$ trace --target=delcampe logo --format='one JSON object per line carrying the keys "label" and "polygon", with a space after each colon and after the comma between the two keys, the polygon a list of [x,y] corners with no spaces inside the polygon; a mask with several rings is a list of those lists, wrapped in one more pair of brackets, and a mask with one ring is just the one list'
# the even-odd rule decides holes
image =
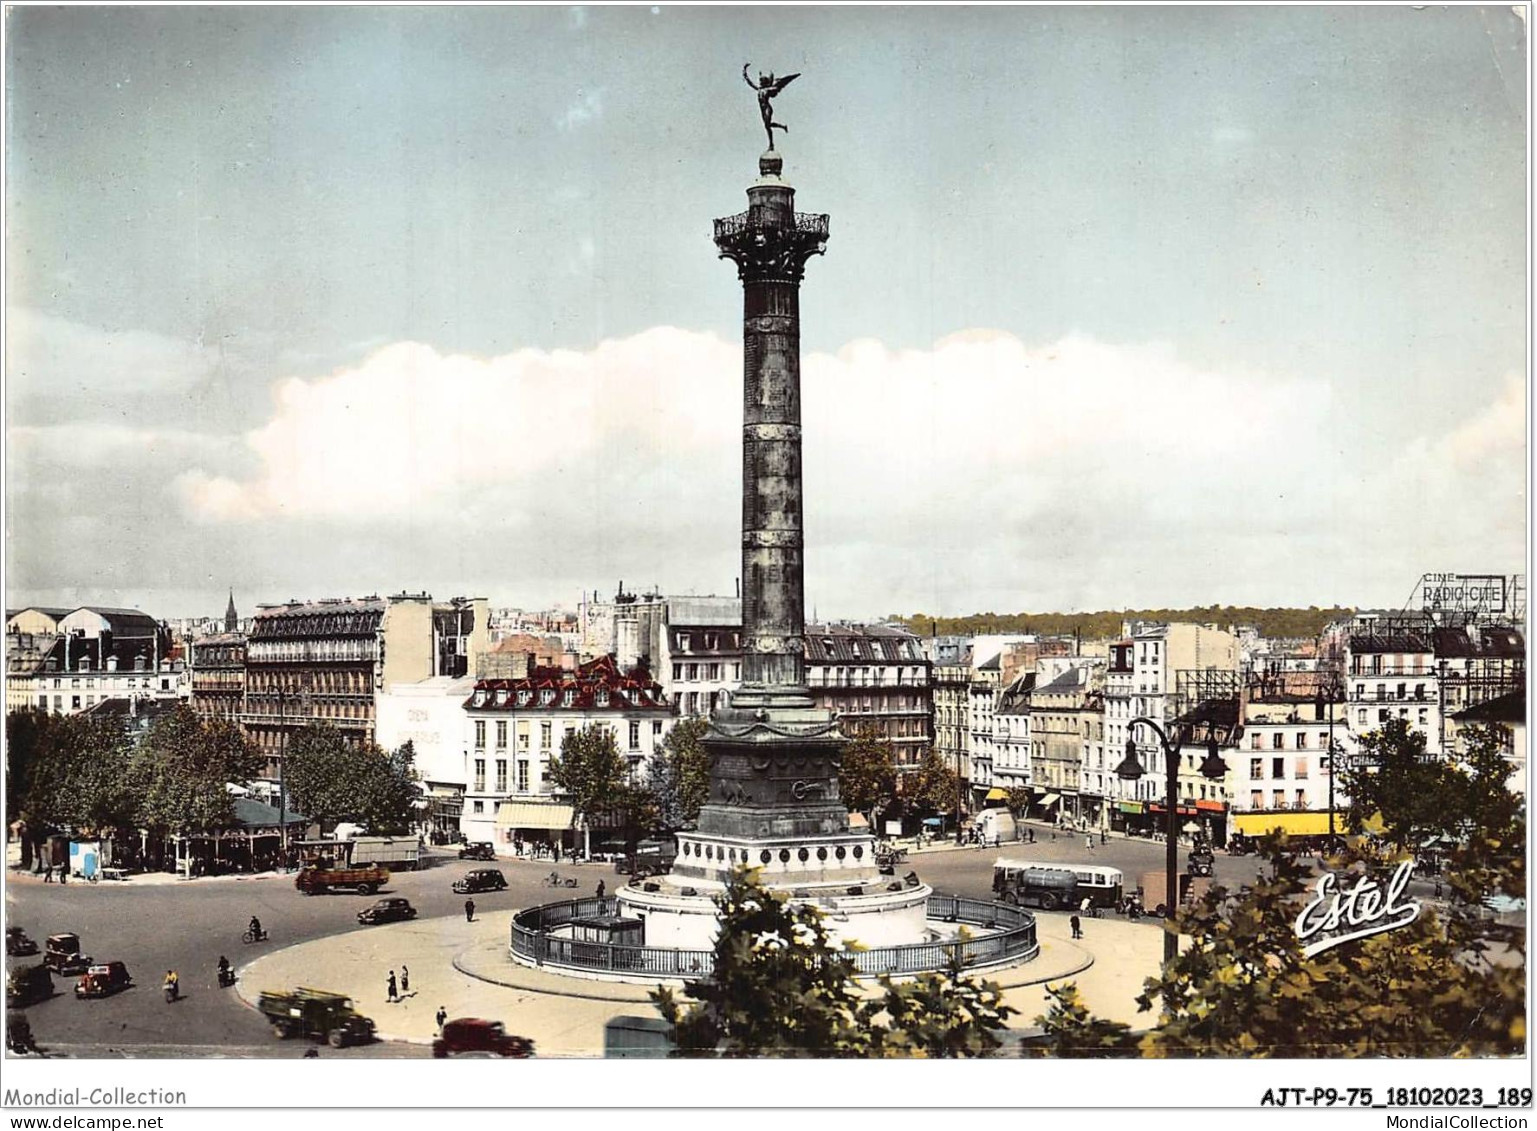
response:
{"label": "delcampe logo", "polygon": [[1412,874],[1413,860],[1401,862],[1385,886],[1371,877],[1362,874],[1348,890],[1344,889],[1339,874],[1327,872],[1315,882],[1316,895],[1297,917],[1295,928],[1298,939],[1304,942],[1315,936],[1323,936],[1303,947],[1304,957],[1310,957],[1341,944],[1406,926],[1417,918],[1421,909],[1420,902],[1411,898],[1401,899]]}

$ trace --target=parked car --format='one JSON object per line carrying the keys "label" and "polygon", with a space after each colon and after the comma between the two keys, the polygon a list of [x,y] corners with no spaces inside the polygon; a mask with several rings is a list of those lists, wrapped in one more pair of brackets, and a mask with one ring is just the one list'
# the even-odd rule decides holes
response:
{"label": "parked car", "polygon": [[50,998],[54,991],[50,969],[45,965],[40,963],[29,966],[15,966],[8,972],[6,983],[6,1008],[20,1008]]}
{"label": "parked car", "polygon": [[498,869],[476,869],[467,873],[464,877],[453,884],[452,889],[455,893],[466,894],[504,890],[508,887],[504,874]]}
{"label": "parked car", "polygon": [[492,861],[496,859],[494,845],[489,842],[473,842],[461,848],[458,853],[458,858],[486,861]]}
{"label": "parked car", "polygon": [[43,962],[53,973],[62,976],[73,976],[84,972],[93,964],[90,956],[82,954],[78,935],[71,933],[61,933],[46,938]]}
{"label": "parked car", "polygon": [[35,955],[40,951],[37,945],[19,926],[7,926],[6,931],[6,953],[8,957],[22,957]]}
{"label": "parked car", "polygon": [[417,911],[407,899],[395,897],[382,899],[357,914],[357,919],[361,924],[370,925],[411,919],[416,917]]}
{"label": "parked car", "polygon": [[74,989],[77,998],[104,997],[130,986],[133,983],[124,963],[120,961],[112,961],[102,964],[91,965],[80,977]]}
{"label": "parked car", "polygon": [[443,1058],[456,1053],[484,1053],[506,1057],[526,1058],[533,1054],[534,1044],[530,1039],[506,1033],[503,1023],[475,1018],[461,1018],[445,1022],[441,1036],[432,1043],[433,1057]]}

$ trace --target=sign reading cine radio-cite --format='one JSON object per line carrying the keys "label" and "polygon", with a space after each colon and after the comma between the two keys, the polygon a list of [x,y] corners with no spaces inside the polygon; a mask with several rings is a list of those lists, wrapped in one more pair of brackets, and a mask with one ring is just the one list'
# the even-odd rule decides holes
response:
{"label": "sign reading cine radio-cite", "polygon": [[1466,575],[1451,573],[1428,573],[1422,577],[1420,585],[1421,609],[1427,612],[1440,610],[1471,613],[1500,614],[1506,611],[1506,578],[1501,575]]}

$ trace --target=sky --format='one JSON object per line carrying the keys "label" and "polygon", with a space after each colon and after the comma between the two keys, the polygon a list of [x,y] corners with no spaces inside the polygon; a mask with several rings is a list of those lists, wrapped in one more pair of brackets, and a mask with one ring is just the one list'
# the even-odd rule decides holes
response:
{"label": "sky", "polygon": [[1509,7],[1192,8],[63,8],[18,6],[6,15],[5,602],[130,605],[163,617],[221,615],[231,588],[238,604],[424,590],[532,608],[574,605],[584,592],[732,593],[739,567],[741,372],[740,283],[711,243],[711,219],[741,210],[765,141],[743,69],[801,74],[775,101],[779,147],[801,211],[831,214],[827,255],[810,261],[801,293],[807,608],[823,618],[1229,604],[1402,607],[1422,572],[1520,572],[1527,540],[1525,28]]}

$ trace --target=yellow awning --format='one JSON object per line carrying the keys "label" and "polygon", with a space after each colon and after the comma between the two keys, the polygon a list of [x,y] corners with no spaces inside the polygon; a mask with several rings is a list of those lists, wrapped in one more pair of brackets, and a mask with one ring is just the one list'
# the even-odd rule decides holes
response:
{"label": "yellow awning", "polygon": [[574,816],[574,808],[569,804],[547,801],[503,801],[497,812],[496,827],[547,830],[565,829],[571,827]]}
{"label": "yellow awning", "polygon": [[1008,794],[1006,790],[998,787],[994,787],[986,794],[985,801],[1002,801],[1007,800]]}
{"label": "yellow awning", "polygon": [[[1296,836],[1329,835],[1329,812],[1299,811],[1293,812],[1236,813],[1232,817],[1234,831],[1255,837],[1278,832]],[[1348,832],[1344,814],[1336,814],[1335,832],[1342,835]]]}
{"label": "yellow awning", "polygon": [[1056,804],[1060,801],[1060,795],[1056,793],[1047,793],[1041,800],[1040,804],[1044,807],[1050,807]]}
{"label": "yellow awning", "polygon": [[868,821],[861,813],[851,812],[849,815],[849,826],[851,830],[860,829],[868,829],[869,825]]}

